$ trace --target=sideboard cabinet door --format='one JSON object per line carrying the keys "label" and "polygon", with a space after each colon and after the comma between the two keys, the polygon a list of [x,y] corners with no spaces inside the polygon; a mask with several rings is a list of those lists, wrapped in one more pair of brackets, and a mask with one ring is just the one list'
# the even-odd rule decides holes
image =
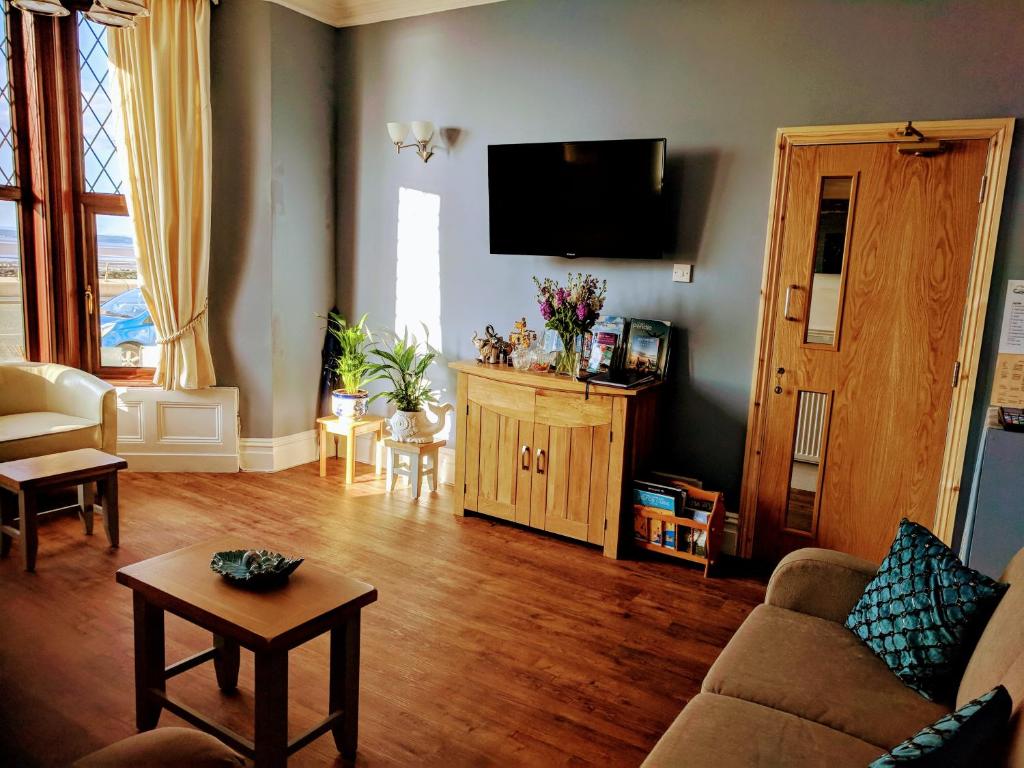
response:
{"label": "sideboard cabinet door", "polygon": [[465,462],[465,509],[529,525],[530,484],[533,454],[534,412],[534,392],[533,388],[472,377],[468,383],[468,403]]}
{"label": "sideboard cabinet door", "polygon": [[530,512],[530,524],[535,527],[593,544],[604,545],[611,451],[612,397],[592,396],[588,399],[580,395],[541,390],[536,391],[533,434],[534,452]]}

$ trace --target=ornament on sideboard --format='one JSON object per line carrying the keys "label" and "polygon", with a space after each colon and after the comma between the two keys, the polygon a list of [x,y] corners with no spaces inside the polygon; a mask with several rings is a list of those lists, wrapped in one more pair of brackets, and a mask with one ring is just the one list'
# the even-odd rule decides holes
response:
{"label": "ornament on sideboard", "polygon": [[500,336],[496,334],[493,325],[488,324],[485,329],[486,336],[482,339],[475,331],[472,338],[472,342],[477,349],[479,362],[497,364],[505,361],[511,346]]}
{"label": "ornament on sideboard", "polygon": [[515,322],[509,336],[510,353],[515,350],[527,348],[538,339],[536,332],[528,329],[526,318],[524,317]]}

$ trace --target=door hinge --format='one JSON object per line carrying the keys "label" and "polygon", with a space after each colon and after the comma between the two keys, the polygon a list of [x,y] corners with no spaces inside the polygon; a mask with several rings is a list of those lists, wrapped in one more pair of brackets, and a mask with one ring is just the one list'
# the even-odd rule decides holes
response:
{"label": "door hinge", "polygon": [[961,365],[960,361],[956,361],[953,368],[952,387],[955,388],[958,386],[960,379]]}
{"label": "door hinge", "polygon": [[466,415],[468,416],[470,412],[470,407],[468,402],[466,405]]}
{"label": "door hinge", "polygon": [[613,442],[614,438],[614,434],[611,430],[609,433],[609,441],[610,443]]}
{"label": "door hinge", "polygon": [[603,523],[603,530],[607,530],[607,524],[608,522],[606,518]]}
{"label": "door hinge", "polygon": [[982,177],[978,200],[979,204],[984,202],[987,192],[988,178],[987,174]]}
{"label": "door hinge", "polygon": [[468,483],[464,483],[464,488],[463,493],[466,494],[468,490]]}

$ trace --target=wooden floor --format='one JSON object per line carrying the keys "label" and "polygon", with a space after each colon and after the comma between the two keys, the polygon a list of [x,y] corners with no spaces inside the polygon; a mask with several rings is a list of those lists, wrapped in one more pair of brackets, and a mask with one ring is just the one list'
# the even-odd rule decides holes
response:
{"label": "wooden floor", "polygon": [[[226,532],[250,532],[254,547],[282,548],[376,585],[381,599],[364,611],[359,766],[480,766],[637,765],[690,697],[722,647],[764,593],[763,580],[734,578],[703,579],[698,569],[657,559],[615,562],[602,557],[600,550],[480,518],[452,516],[450,487],[411,503],[405,492],[388,495],[365,466],[354,487],[340,485],[338,463],[332,462],[328,478],[319,479],[315,463],[276,474],[121,474],[121,549],[108,551],[102,533],[85,538],[76,519],[60,516],[41,526],[37,573],[24,574],[17,551],[0,564],[0,765],[61,765],[134,732],[131,593],[113,582],[118,567]],[[243,652],[239,693],[220,694],[209,664],[169,681],[169,692],[251,738],[252,732],[252,656]],[[290,732],[294,734],[318,721],[326,711],[327,638],[319,638],[290,655]],[[168,615],[168,663],[210,645],[204,632]],[[327,735],[297,754],[290,765],[342,765]],[[182,724],[165,712],[160,725]]]}

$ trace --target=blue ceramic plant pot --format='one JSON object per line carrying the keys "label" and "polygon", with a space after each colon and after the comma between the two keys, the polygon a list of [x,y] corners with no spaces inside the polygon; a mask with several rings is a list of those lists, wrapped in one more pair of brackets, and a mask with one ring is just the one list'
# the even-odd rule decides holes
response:
{"label": "blue ceramic plant pot", "polygon": [[348,393],[341,389],[332,391],[332,414],[344,419],[358,419],[365,415],[367,410],[368,392],[361,390],[356,393]]}

